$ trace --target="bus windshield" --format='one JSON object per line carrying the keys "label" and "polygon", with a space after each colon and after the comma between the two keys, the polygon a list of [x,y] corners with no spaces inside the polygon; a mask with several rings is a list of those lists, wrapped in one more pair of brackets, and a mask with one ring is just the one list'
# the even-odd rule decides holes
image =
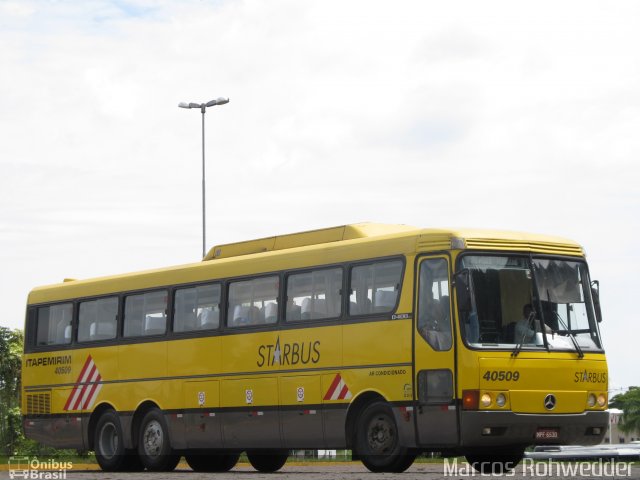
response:
{"label": "bus windshield", "polygon": [[591,294],[591,287],[585,262],[553,258],[517,256],[465,255],[461,260],[457,282],[459,313],[463,335],[468,345],[474,348],[496,348],[515,349],[516,354],[521,349],[569,350],[578,352],[602,350],[602,346]]}

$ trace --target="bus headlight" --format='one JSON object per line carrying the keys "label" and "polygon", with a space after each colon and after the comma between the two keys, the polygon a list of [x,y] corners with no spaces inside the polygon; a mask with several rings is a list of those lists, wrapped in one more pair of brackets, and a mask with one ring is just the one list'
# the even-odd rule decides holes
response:
{"label": "bus headlight", "polygon": [[597,398],[597,403],[599,407],[603,407],[606,405],[607,401],[606,395],[604,394],[599,394]]}
{"label": "bus headlight", "polygon": [[588,396],[587,404],[589,408],[593,408],[595,406],[596,402],[596,395],[592,393],[591,392]]}
{"label": "bus headlight", "polygon": [[503,393],[499,393],[496,398],[496,405],[501,408],[505,406],[506,402],[506,397]]}
{"label": "bus headlight", "polygon": [[488,407],[491,405],[492,401],[491,395],[487,393],[483,393],[481,397],[480,402],[483,407]]}

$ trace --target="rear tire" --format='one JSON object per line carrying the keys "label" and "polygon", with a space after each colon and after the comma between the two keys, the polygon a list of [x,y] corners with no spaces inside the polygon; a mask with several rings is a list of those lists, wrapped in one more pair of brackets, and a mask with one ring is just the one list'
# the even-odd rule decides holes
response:
{"label": "rear tire", "polygon": [[138,452],[142,463],[148,471],[165,472],[174,470],[180,459],[180,455],[176,454],[171,447],[170,442],[167,425],[161,410],[154,408],[146,413],[142,420],[139,434],[138,447]]}
{"label": "rear tire", "polygon": [[94,446],[96,459],[102,470],[109,472],[140,471],[144,468],[135,450],[126,450],[124,447],[124,441],[122,429],[118,414],[113,410],[107,410],[99,417],[94,434]]}
{"label": "rear tire", "polygon": [[281,469],[287,461],[289,454],[288,450],[266,450],[261,450],[247,451],[247,456],[250,463],[257,471],[264,473],[272,473]]}
{"label": "rear tire", "polygon": [[96,454],[96,459],[102,470],[106,472],[119,472],[125,462],[125,457],[124,440],[122,436],[122,427],[117,413],[112,410],[108,410],[99,417],[94,434],[93,443]]}
{"label": "rear tire", "polygon": [[355,439],[356,452],[364,466],[372,472],[386,472],[401,473],[411,466],[416,457],[416,453],[402,446],[400,442],[397,425],[391,408],[387,403],[379,401],[371,404],[364,409],[357,420]]}
{"label": "rear tire", "polygon": [[213,473],[218,472],[226,472],[232,469],[237,463],[240,455],[236,453],[220,453],[216,451],[201,451],[203,452],[185,454],[185,460],[194,472],[209,472]]}

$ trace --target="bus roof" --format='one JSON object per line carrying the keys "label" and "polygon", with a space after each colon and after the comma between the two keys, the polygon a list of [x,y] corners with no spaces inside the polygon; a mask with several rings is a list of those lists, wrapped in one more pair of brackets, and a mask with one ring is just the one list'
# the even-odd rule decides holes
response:
{"label": "bus roof", "polygon": [[282,235],[214,246],[205,257],[205,261],[239,256],[251,254],[295,248],[370,237],[386,235],[390,235],[420,230],[413,226],[372,223],[361,223],[357,224],[346,225]]}
{"label": "bus roof", "polygon": [[[28,304],[34,304],[65,299],[108,294],[122,291],[139,290],[169,285],[206,281],[218,278],[235,277],[257,273],[307,267],[317,264],[359,260],[370,258],[427,251],[440,251],[465,248],[471,250],[517,251],[584,257],[581,246],[569,239],[526,233],[489,230],[457,229],[423,229],[411,226],[370,223],[360,223],[214,246],[202,262],[151,270],[83,280],[65,279],[63,283],[34,288],[29,295]],[[358,246],[357,250],[347,249],[349,245]],[[330,251],[335,253],[331,256],[326,255]]]}
{"label": "bus roof", "polygon": [[[465,229],[422,229],[412,226],[396,224],[360,223],[251,240],[214,246],[203,260],[207,261],[302,247],[307,247],[343,241],[385,236],[394,236],[399,237],[418,236],[417,251],[439,245],[441,249],[458,248],[482,248],[502,250],[522,250],[523,246],[529,250],[544,253],[562,253],[570,255],[583,255],[583,250],[579,245],[568,239],[518,232]],[[459,247],[453,246],[451,242],[453,238],[460,239],[457,243]]]}

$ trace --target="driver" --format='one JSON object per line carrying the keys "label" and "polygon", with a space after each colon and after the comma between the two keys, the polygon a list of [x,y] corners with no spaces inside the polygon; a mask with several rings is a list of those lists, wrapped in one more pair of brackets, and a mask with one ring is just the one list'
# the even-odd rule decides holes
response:
{"label": "driver", "polygon": [[[516,322],[515,331],[515,338],[516,342],[529,343],[533,343],[535,339],[535,335],[540,322],[535,318],[535,314],[530,303],[523,306],[523,318],[522,318]],[[554,333],[552,329],[545,324],[544,327],[546,333]]]}

